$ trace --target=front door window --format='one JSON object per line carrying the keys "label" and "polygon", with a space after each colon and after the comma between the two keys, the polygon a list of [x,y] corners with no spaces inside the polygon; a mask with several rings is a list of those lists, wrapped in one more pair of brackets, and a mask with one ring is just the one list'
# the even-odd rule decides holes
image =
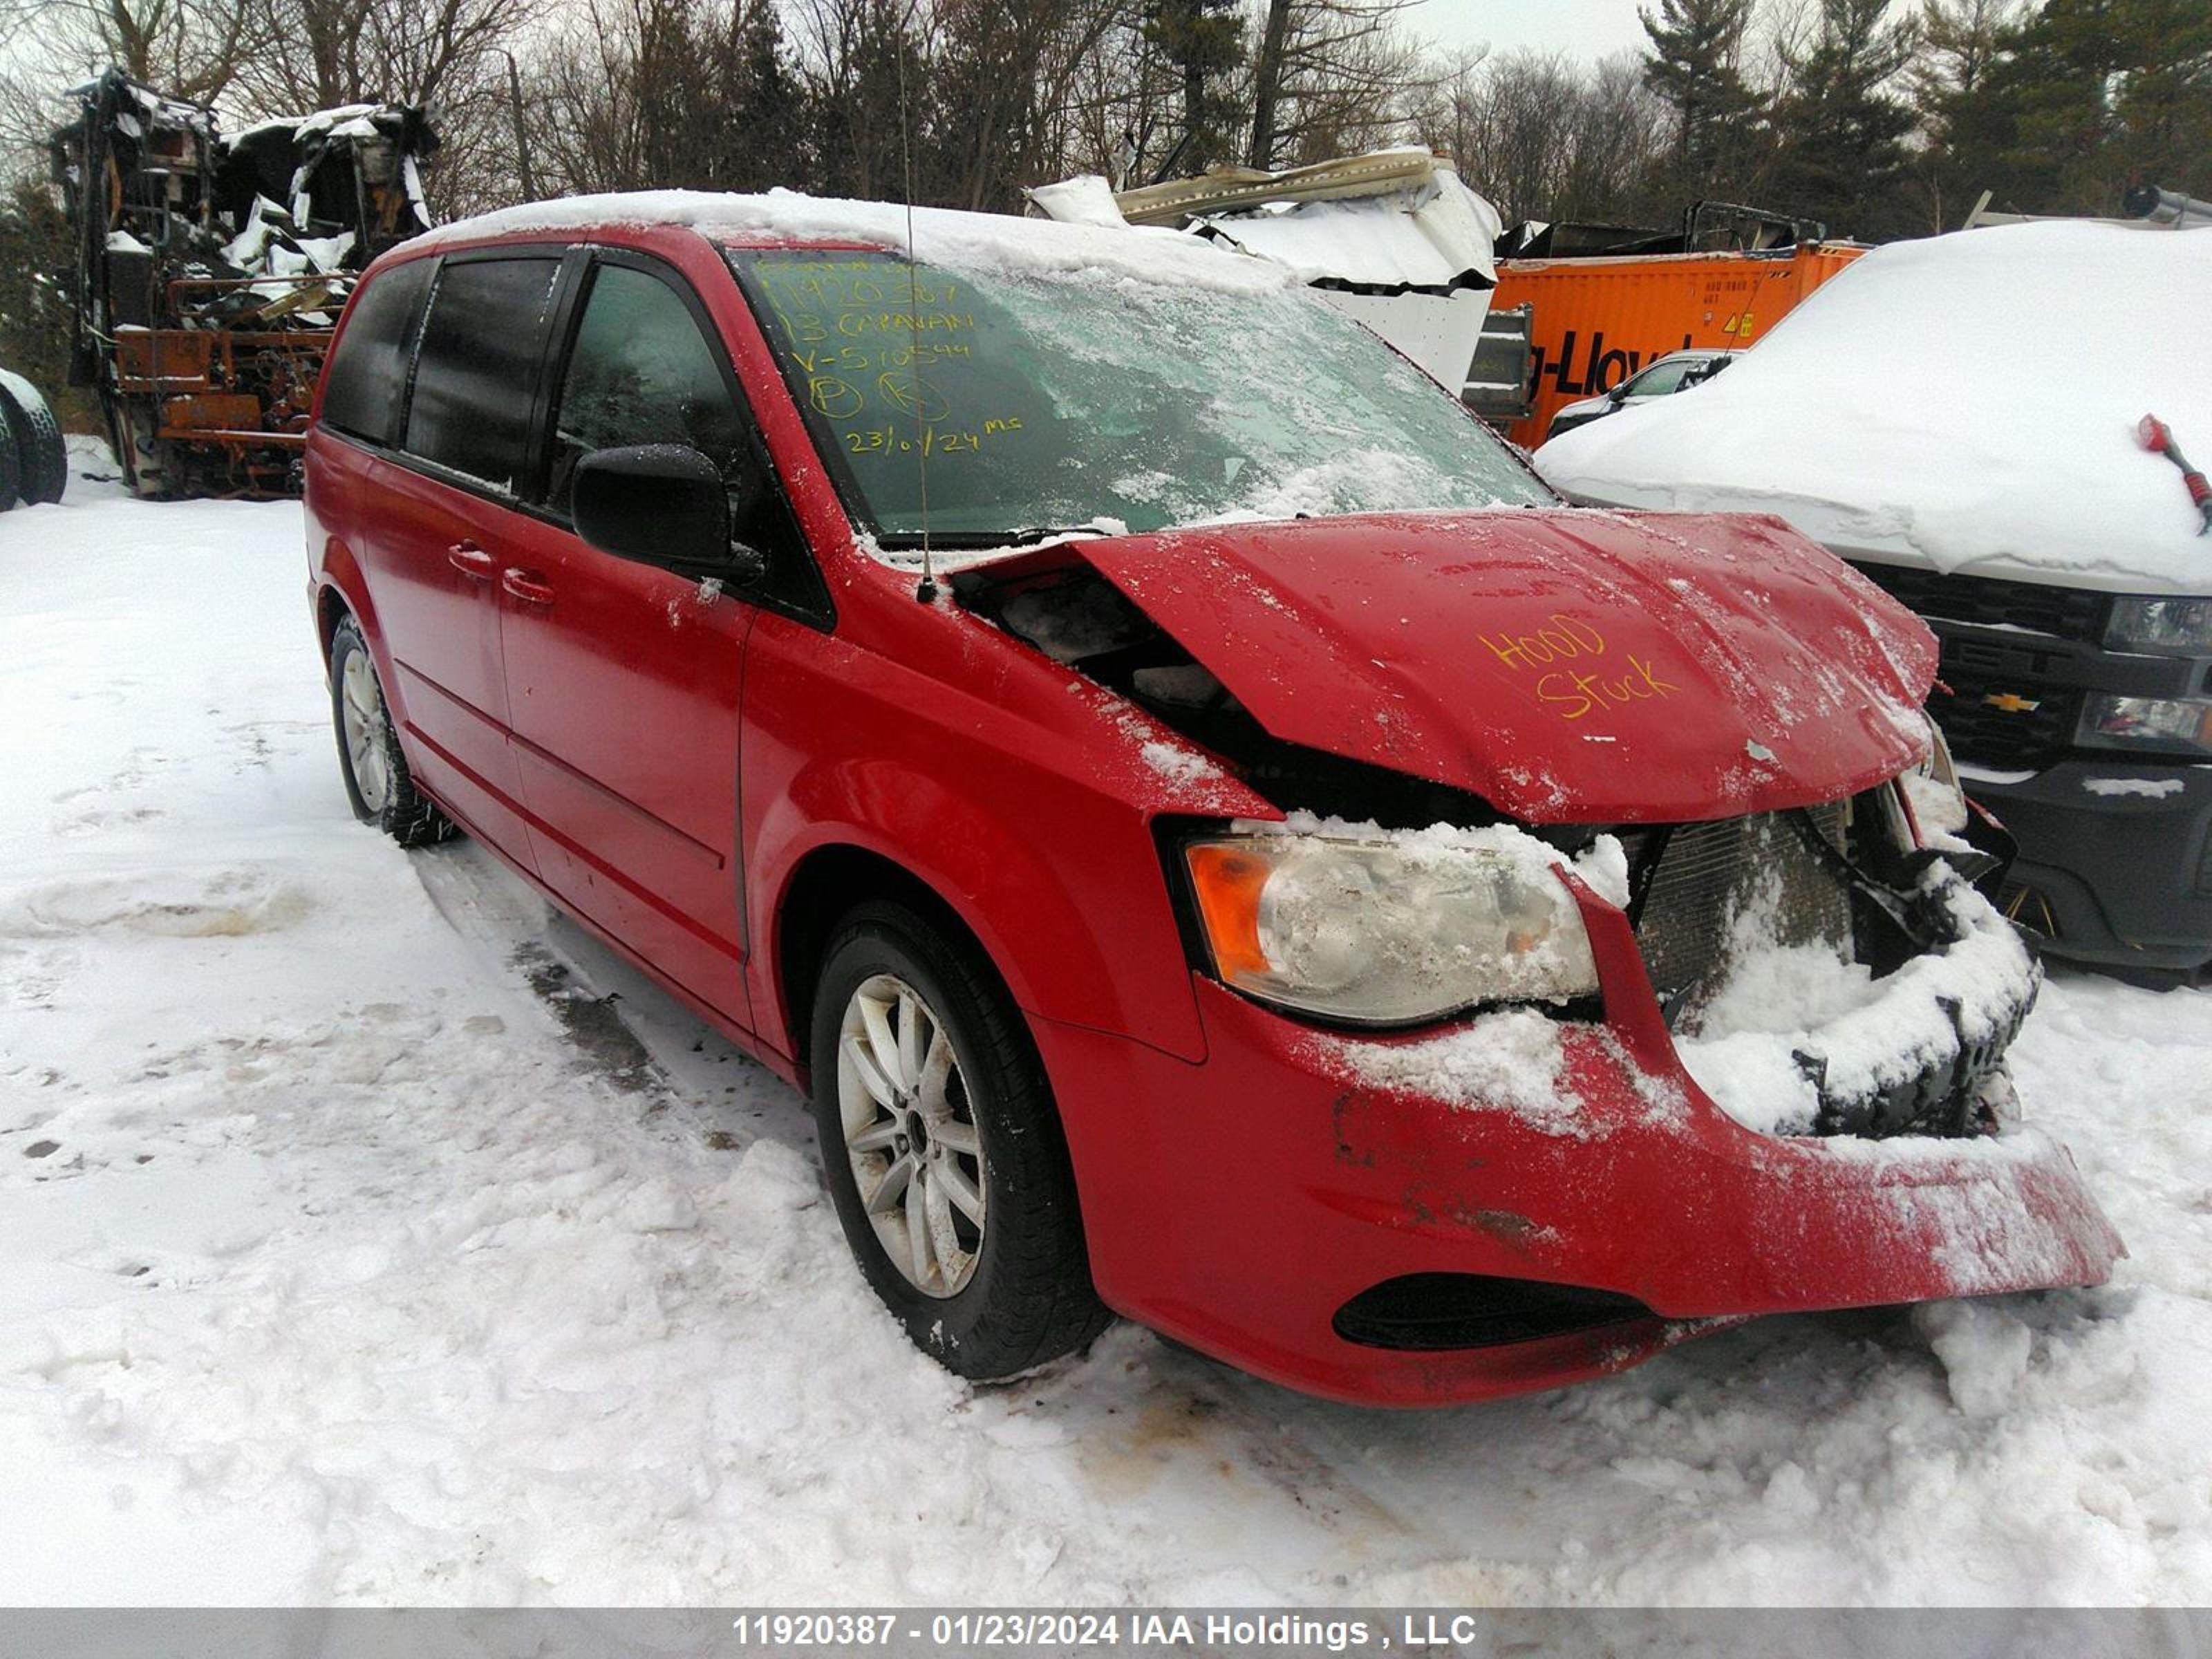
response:
{"label": "front door window", "polygon": [[755,465],[744,429],[728,389],[720,351],[702,332],[685,302],[669,284],[645,270],[609,263],[596,270],[557,405],[549,506],[567,513],[576,465],[584,455],[600,449],[659,443],[687,445],[705,453],[735,486],[744,485]]}

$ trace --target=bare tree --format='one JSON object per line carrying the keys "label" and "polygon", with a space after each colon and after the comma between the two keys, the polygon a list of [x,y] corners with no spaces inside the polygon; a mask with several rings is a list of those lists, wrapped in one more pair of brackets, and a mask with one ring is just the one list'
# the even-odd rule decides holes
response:
{"label": "bare tree", "polygon": [[1674,143],[1669,110],[1645,85],[1642,64],[1634,54],[1621,54],[1590,68],[1565,55],[1522,51],[1495,58],[1463,60],[1422,118],[1424,139],[1454,158],[1466,180],[1491,198],[1509,222],[1524,218],[1589,218],[1636,222],[1653,209],[1654,178],[1668,164]]}
{"label": "bare tree", "polygon": [[230,88],[241,63],[267,47],[252,0],[43,0],[19,19],[4,71],[0,71],[0,140],[23,167],[40,151],[48,133],[66,114],[61,95],[112,65],[121,68],[133,79],[185,101],[211,103]]}
{"label": "bare tree", "polygon": [[1273,168],[1395,142],[1405,136],[1425,95],[1449,76],[1449,70],[1404,31],[1403,20],[1413,0],[1268,0],[1262,18],[1249,97],[1254,113],[1246,160],[1253,166]]}
{"label": "bare tree", "polygon": [[245,0],[266,40],[283,43],[281,49],[255,52],[239,65],[236,77],[239,97],[269,111],[308,111],[363,101],[395,101],[447,106],[496,83],[496,52],[514,38],[536,9],[534,0]]}
{"label": "bare tree", "polygon": [[95,73],[111,65],[169,95],[191,101],[211,102],[228,89],[241,63],[267,43],[251,0],[50,0],[40,11],[40,27],[28,33],[34,63],[65,76]]}

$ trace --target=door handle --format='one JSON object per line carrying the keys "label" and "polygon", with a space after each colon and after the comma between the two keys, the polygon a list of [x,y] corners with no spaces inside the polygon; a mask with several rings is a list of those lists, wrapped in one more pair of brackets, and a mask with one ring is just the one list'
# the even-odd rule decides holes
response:
{"label": "door handle", "polygon": [[451,545],[447,551],[447,561],[453,568],[473,580],[489,580],[494,574],[495,562],[491,555],[470,542],[465,541]]}
{"label": "door handle", "polygon": [[517,599],[537,605],[551,605],[555,596],[553,588],[544,581],[540,573],[509,567],[503,573],[501,582],[505,592]]}

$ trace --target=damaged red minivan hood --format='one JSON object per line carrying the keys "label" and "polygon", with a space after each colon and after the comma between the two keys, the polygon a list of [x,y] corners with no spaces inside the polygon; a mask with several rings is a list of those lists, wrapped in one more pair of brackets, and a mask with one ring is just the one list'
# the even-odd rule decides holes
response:
{"label": "damaged red minivan hood", "polygon": [[1518,509],[1463,514],[1395,514],[1199,528],[1061,544],[1008,563],[1031,568],[1073,558],[1088,563],[1213,673],[1270,733],[1284,740],[1471,790],[1524,822],[1687,822],[1832,800],[1896,774],[1925,751],[1921,713],[1938,660],[1935,638],[1916,617],[1775,518]]}

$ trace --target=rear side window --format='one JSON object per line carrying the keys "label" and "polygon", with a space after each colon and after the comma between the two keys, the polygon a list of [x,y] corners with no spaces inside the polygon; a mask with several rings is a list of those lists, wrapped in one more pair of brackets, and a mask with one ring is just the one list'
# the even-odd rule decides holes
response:
{"label": "rear side window", "polygon": [[651,273],[607,263],[594,276],[558,404],[550,505],[566,512],[576,461],[596,449],[654,443],[683,444],[702,451],[729,479],[747,462],[746,430],[729,391],[720,346],[710,342],[677,291]]}
{"label": "rear side window", "polygon": [[400,408],[413,340],[413,327],[435,262],[423,258],[379,274],[366,285],[356,303],[330,367],[319,418],[331,428],[379,444],[388,443]]}
{"label": "rear side window", "polygon": [[447,262],[434,285],[417,360],[404,445],[410,453],[511,494],[515,493],[526,462],[532,392],[559,270],[557,258],[541,257]]}

